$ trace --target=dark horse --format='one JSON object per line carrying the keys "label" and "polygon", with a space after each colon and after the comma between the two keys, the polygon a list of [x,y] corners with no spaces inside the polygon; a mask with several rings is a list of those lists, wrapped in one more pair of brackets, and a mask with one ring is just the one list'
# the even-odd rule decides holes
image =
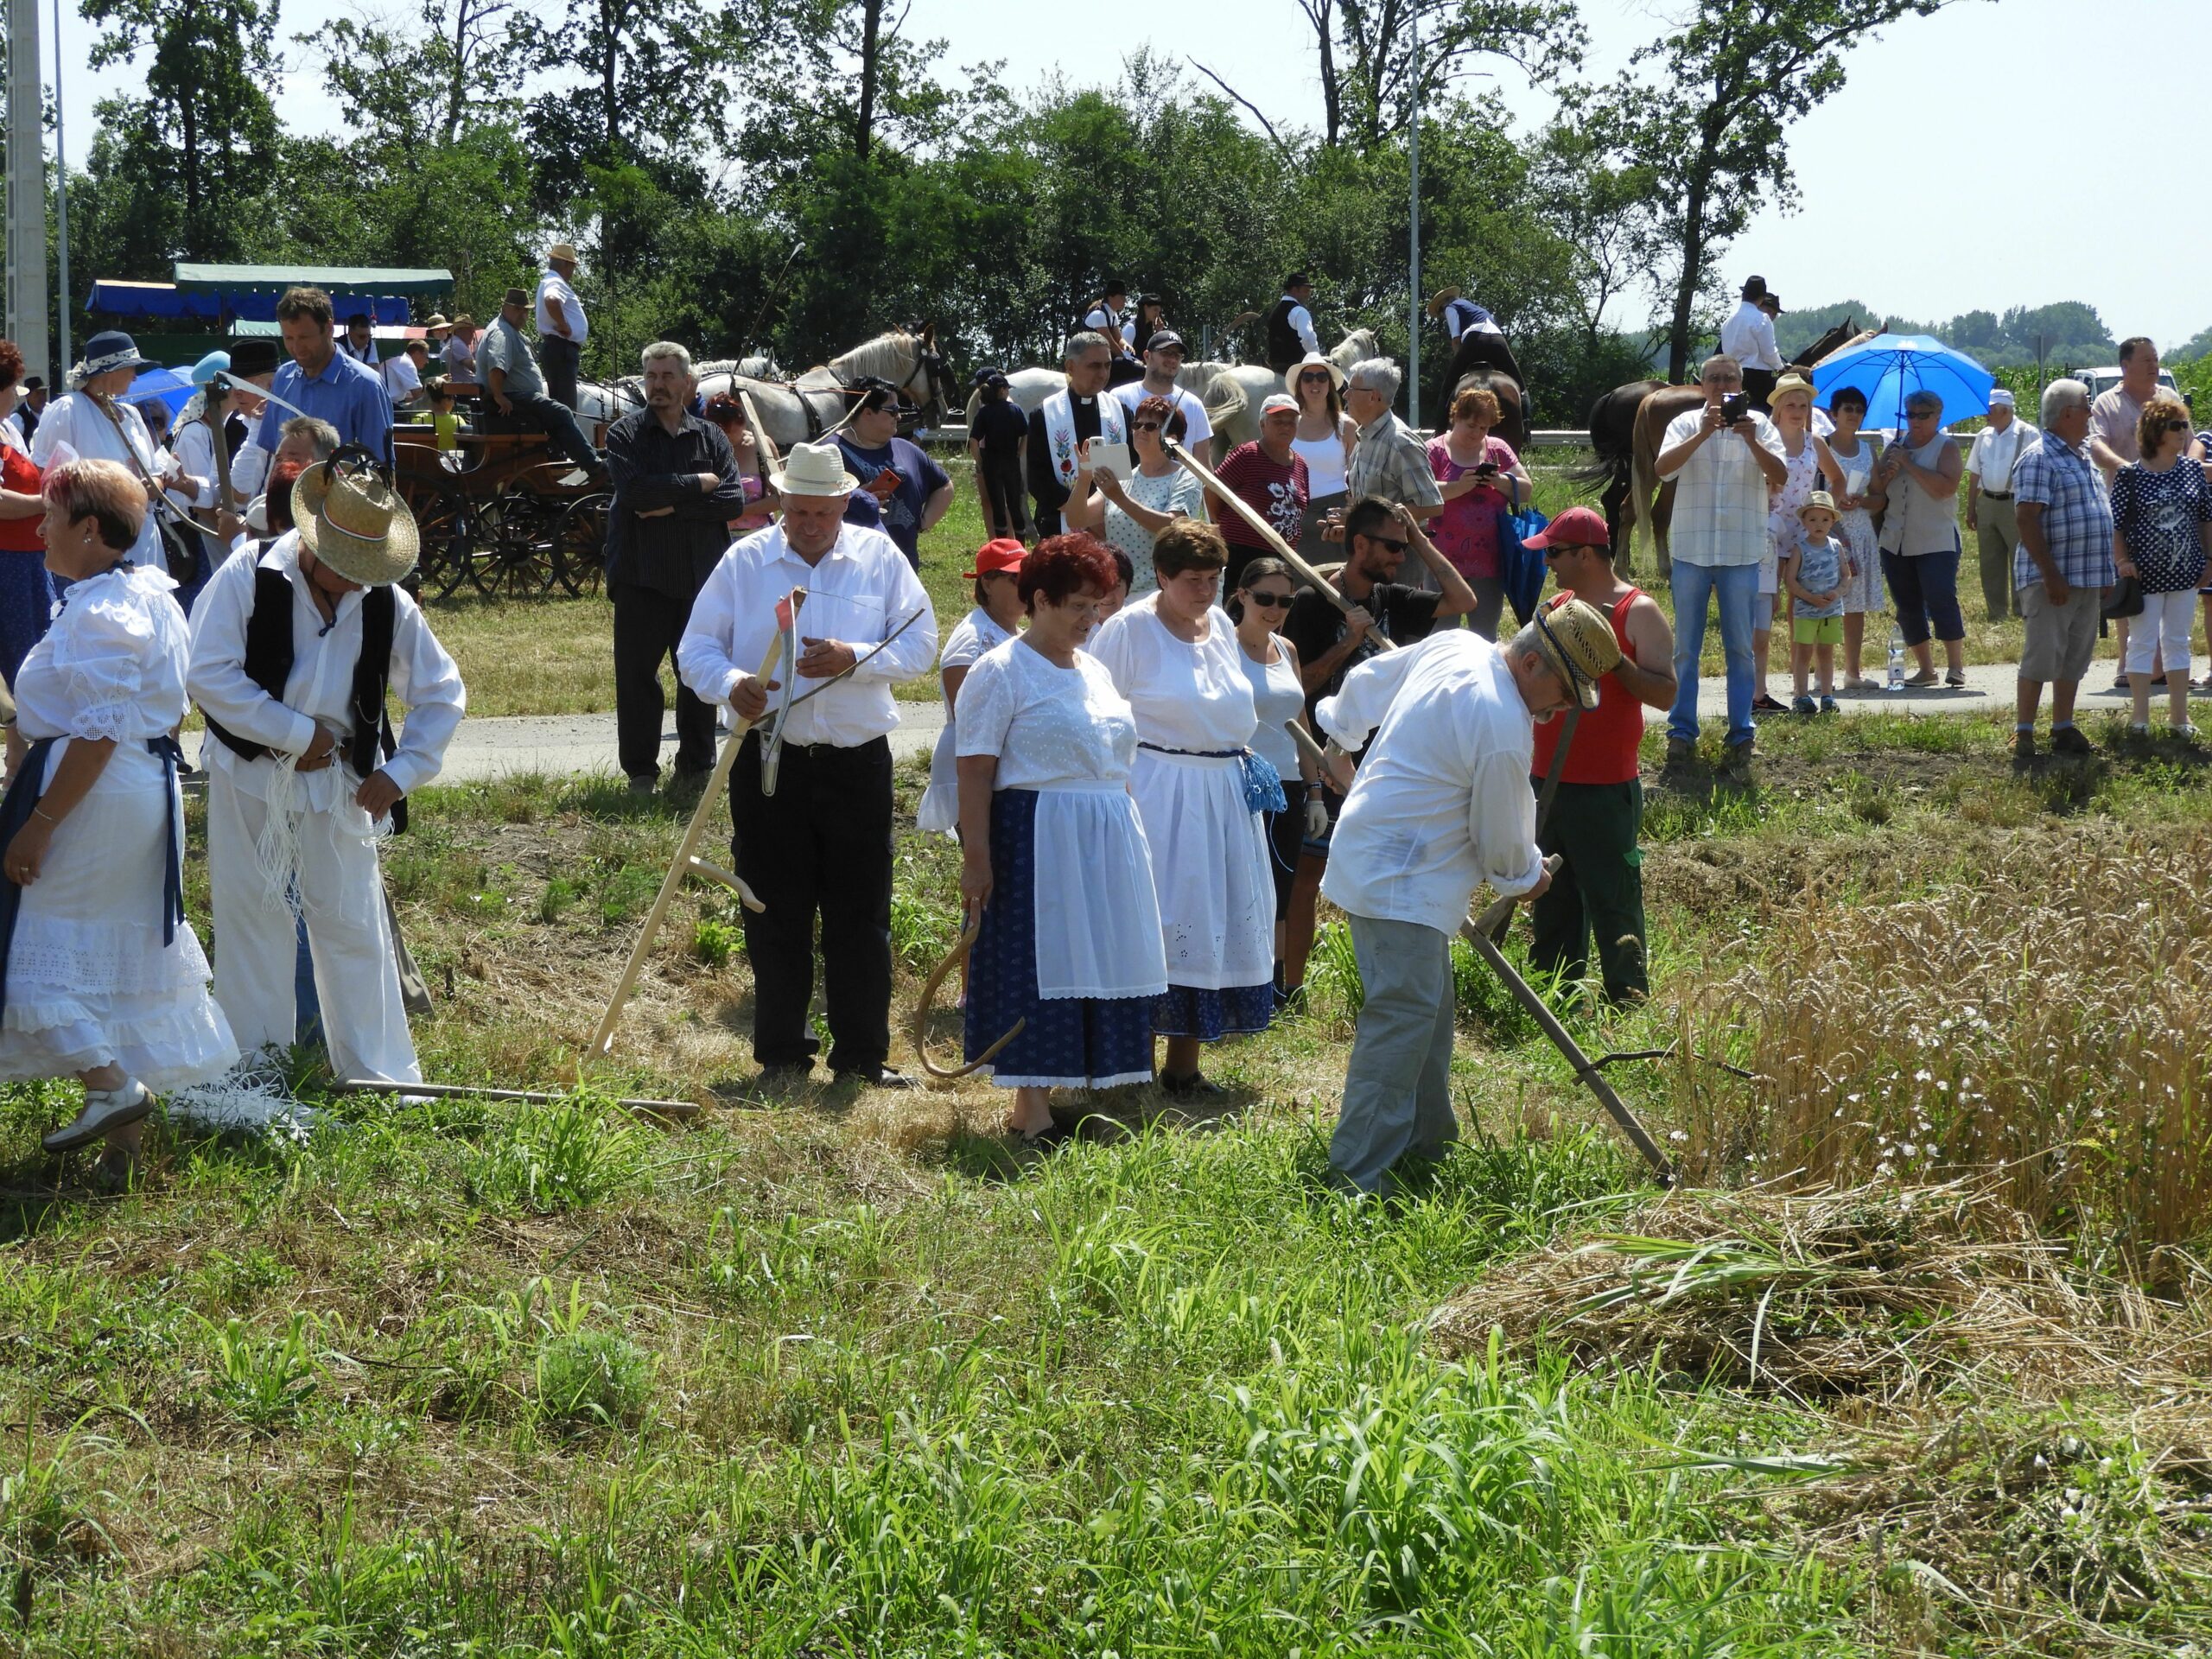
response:
{"label": "dark horse", "polygon": [[[1528,426],[1525,416],[1524,378],[1506,340],[1501,335],[1471,332],[1458,344],[1450,372],[1451,398],[1467,390],[1489,390],[1500,405],[1500,417],[1494,433],[1518,452],[1527,447]],[[1449,399],[1437,427],[1439,430],[1449,425]]]}
{"label": "dark horse", "polygon": [[[1678,387],[1659,380],[1643,380],[1623,385],[1600,396],[1590,410],[1589,429],[1594,459],[1572,474],[1578,484],[1603,485],[1602,505],[1617,563],[1627,569],[1637,525],[1649,524],[1657,553],[1657,569],[1662,575],[1668,569],[1667,536],[1674,492],[1671,480],[1657,485],[1658,503],[1652,505],[1657,442],[1670,420],[1704,402],[1704,393],[1695,384]],[[1808,376],[1813,367],[1861,335],[1854,319],[1847,319],[1823,334],[1787,366]]]}

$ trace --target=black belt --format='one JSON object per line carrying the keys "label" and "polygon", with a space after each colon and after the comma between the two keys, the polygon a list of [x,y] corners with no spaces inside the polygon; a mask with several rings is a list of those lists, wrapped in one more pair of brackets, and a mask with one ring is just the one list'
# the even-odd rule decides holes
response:
{"label": "black belt", "polygon": [[1195,751],[1171,748],[1145,741],[1140,741],[1138,747],[1157,753],[1190,758],[1241,758],[1245,752],[1243,748],[1217,751]]}
{"label": "black belt", "polygon": [[[783,748],[783,753],[803,753],[812,758],[825,754],[858,754],[880,746],[887,746],[887,734],[869,739],[859,744],[849,746],[823,742],[804,744],[786,741]],[[747,733],[746,742],[757,746],[761,741],[761,734],[757,727]]]}
{"label": "black belt", "polygon": [[2014,498],[2014,493],[2008,491],[1999,491],[1983,489],[1979,493],[1982,499],[2002,501],[2012,501]]}

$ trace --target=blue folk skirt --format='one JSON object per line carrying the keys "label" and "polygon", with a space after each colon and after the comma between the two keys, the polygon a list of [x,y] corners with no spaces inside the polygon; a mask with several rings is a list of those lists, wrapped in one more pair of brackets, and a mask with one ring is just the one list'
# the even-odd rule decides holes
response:
{"label": "blue folk skirt", "polygon": [[46,568],[43,551],[0,550],[0,673],[10,688],[26,655],[48,631],[57,597],[56,588]]}
{"label": "blue folk skirt", "polygon": [[1045,999],[1039,995],[1035,938],[1035,818],[1039,796],[1031,790],[1007,789],[993,795],[990,834],[994,887],[970,954],[964,1021],[964,1057],[971,1061],[1020,1020],[1027,1023],[986,1070],[997,1086],[1099,1088],[1151,1081],[1154,997]]}

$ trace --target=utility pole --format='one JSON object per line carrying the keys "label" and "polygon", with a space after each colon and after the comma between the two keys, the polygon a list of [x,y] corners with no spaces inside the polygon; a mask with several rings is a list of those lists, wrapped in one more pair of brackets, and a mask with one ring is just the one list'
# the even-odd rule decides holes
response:
{"label": "utility pole", "polygon": [[55,383],[56,373],[48,359],[45,181],[41,120],[41,36],[38,0],[8,0],[8,89],[5,234],[6,274],[4,310],[6,334],[22,350],[27,372]]}
{"label": "utility pole", "polygon": [[1411,120],[1409,142],[1410,204],[1409,266],[1408,424],[1417,431],[1421,429],[1421,330],[1422,312],[1420,242],[1420,146],[1421,47],[1418,9],[1412,10],[1413,33],[1411,90]]}
{"label": "utility pole", "polygon": [[[57,351],[54,372],[49,382],[56,394],[67,390],[67,377],[73,362],[70,336],[69,239],[67,206],[67,168],[63,127],[64,90],[62,79],[61,0],[54,0],[54,34],[56,43],[55,67],[56,137],[56,189],[59,296],[54,311],[57,322]],[[43,270],[43,232],[41,228],[40,264]],[[35,0],[21,0],[25,6],[35,6]]]}

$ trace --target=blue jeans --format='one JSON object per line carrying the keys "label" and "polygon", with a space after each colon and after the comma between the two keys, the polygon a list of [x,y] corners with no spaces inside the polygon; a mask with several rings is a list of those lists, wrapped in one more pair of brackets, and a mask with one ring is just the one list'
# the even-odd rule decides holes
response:
{"label": "blue jeans", "polygon": [[1751,639],[1756,612],[1761,602],[1758,565],[1708,566],[1687,563],[1677,555],[1671,568],[1675,630],[1675,667],[1679,688],[1667,722],[1669,738],[1694,743],[1697,736],[1699,671],[1709,601],[1717,597],[1726,668],[1729,747],[1751,742],[1754,734],[1751,714],[1753,662]]}

